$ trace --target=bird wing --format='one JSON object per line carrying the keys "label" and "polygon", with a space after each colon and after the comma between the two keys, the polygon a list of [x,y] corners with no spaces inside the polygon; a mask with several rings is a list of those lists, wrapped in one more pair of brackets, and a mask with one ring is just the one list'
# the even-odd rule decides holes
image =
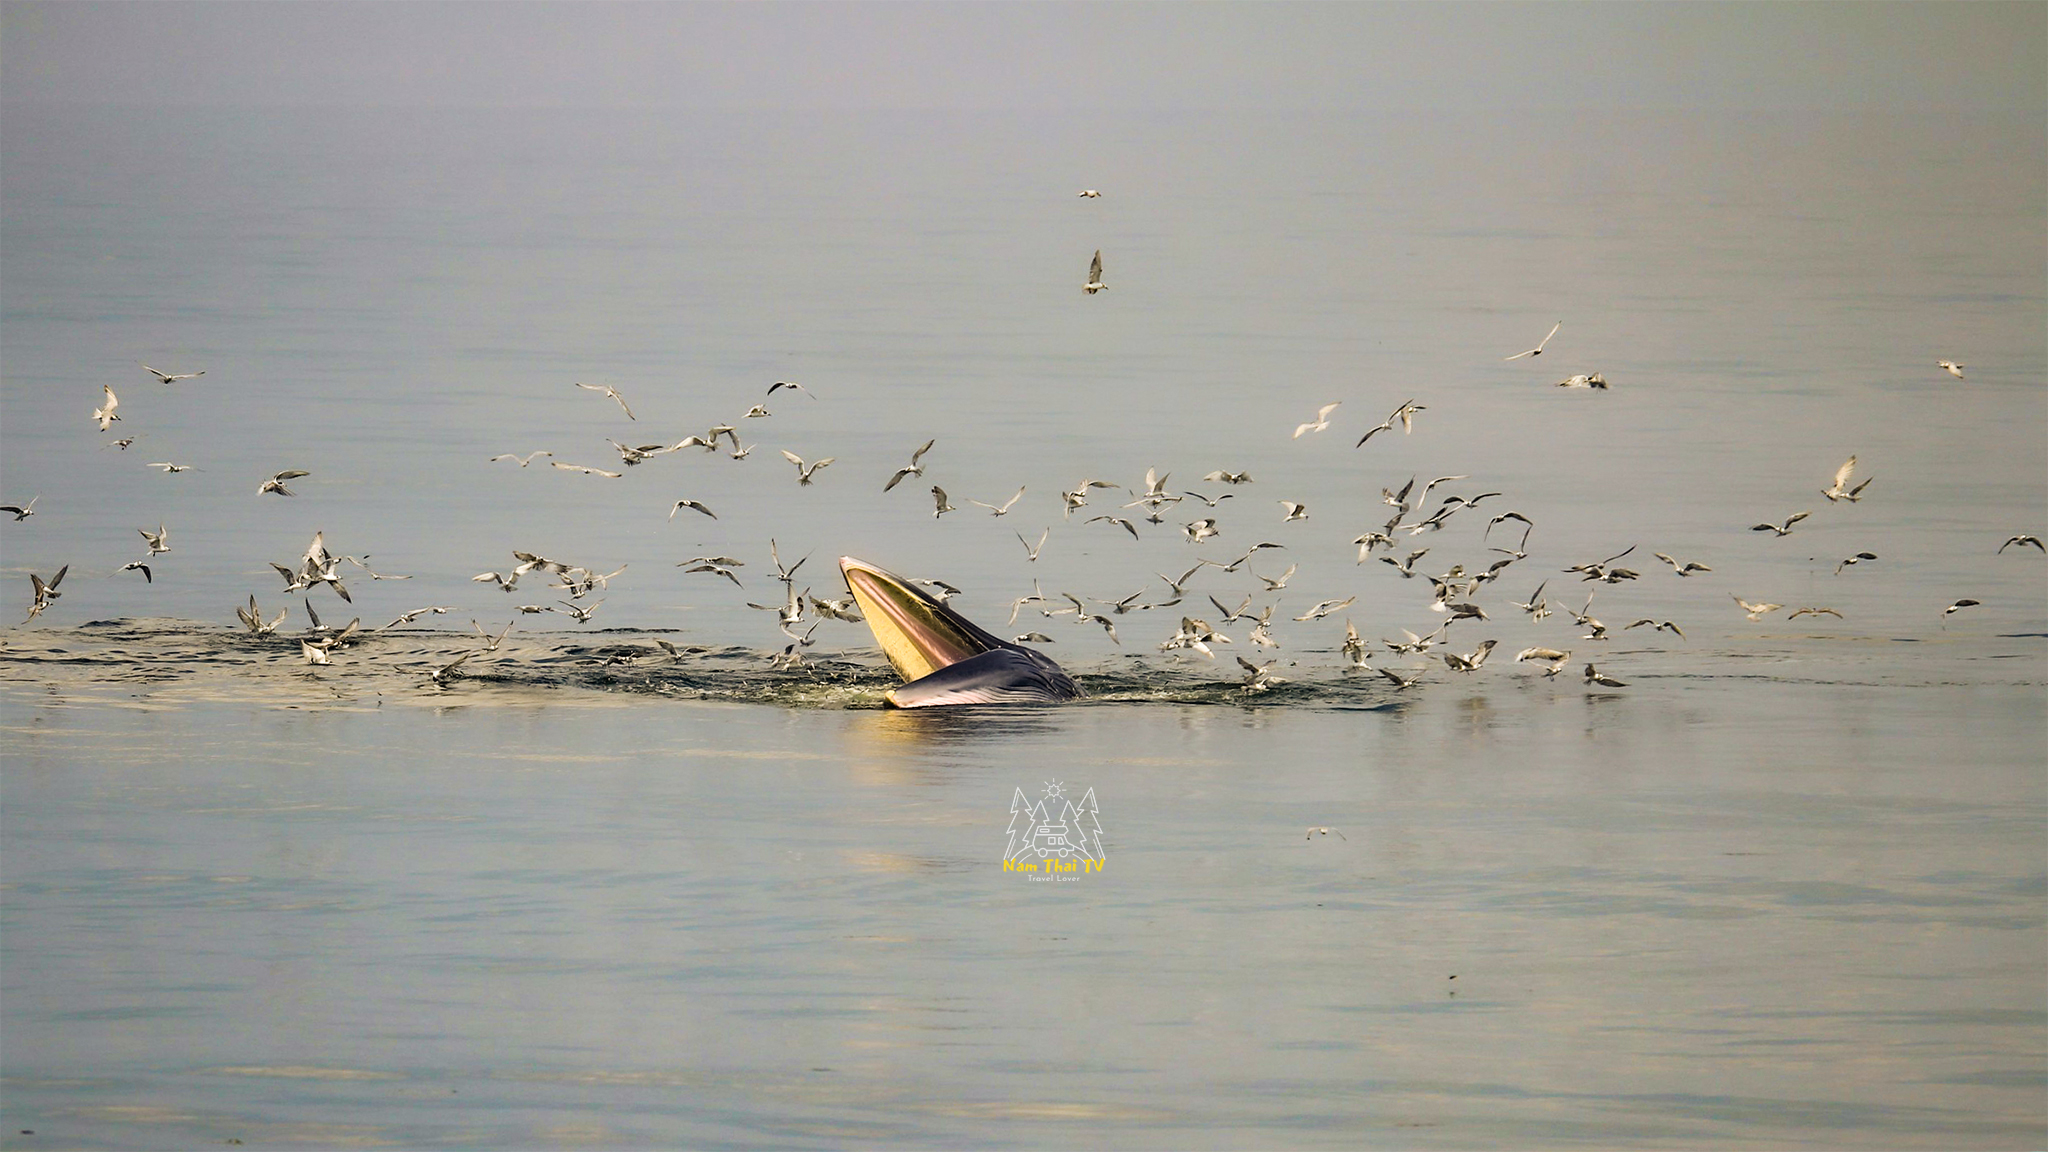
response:
{"label": "bird wing", "polygon": [[1100,283],[1102,273],[1102,258],[1099,248],[1094,254],[1089,271],[1089,279],[1091,283]]}
{"label": "bird wing", "polygon": [[1832,487],[1836,490],[1840,490],[1847,482],[1854,470],[1858,458],[1852,455],[1838,470],[1835,474]]}

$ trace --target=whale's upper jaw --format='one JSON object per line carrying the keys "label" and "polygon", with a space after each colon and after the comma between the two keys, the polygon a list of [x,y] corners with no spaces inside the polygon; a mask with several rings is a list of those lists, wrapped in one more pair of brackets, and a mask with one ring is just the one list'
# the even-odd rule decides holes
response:
{"label": "whale's upper jaw", "polygon": [[875,637],[894,668],[908,683],[998,647],[1000,643],[928,594],[888,572],[851,557],[842,557],[840,563],[843,575]]}
{"label": "whale's upper jaw", "polygon": [[840,558],[843,575],[877,641],[905,684],[887,695],[888,703],[903,708],[975,703],[1050,703],[1081,698],[1080,688],[1047,656],[990,634],[928,594],[889,572],[851,557]]}

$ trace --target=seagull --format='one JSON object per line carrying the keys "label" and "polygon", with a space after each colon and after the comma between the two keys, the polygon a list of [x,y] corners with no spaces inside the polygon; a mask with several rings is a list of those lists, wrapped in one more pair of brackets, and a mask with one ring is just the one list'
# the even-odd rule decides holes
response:
{"label": "seagull", "polygon": [[1021,486],[1018,492],[1001,506],[991,504],[970,498],[970,503],[990,509],[995,517],[1004,516],[1025,492],[1025,487]]}
{"label": "seagull", "polygon": [[1764,615],[1782,608],[1783,605],[1774,603],[1754,604],[1744,601],[1738,596],[1732,596],[1741,608],[1748,613],[1748,620],[1757,621]]}
{"label": "seagull", "polygon": [[911,476],[922,476],[923,472],[921,457],[932,448],[936,439],[928,439],[926,443],[912,453],[910,465],[896,471],[884,487],[885,492],[889,491],[905,478]]}
{"label": "seagull", "polygon": [[515,570],[509,577],[494,571],[477,574],[471,578],[472,582],[494,582],[503,592],[510,593],[516,586],[520,573]]}
{"label": "seagull", "polygon": [[1284,589],[1288,582],[1298,569],[1298,564],[1290,564],[1289,568],[1278,578],[1268,578],[1248,569],[1253,576],[1266,585],[1265,590],[1270,592]]}
{"label": "seagull", "polygon": [[1811,512],[1801,512],[1790,516],[1781,525],[1768,523],[1760,523],[1752,527],[1752,531],[1771,531],[1779,538],[1790,534],[1792,525],[1808,517]]}
{"label": "seagull", "polygon": [[1255,645],[1278,648],[1279,644],[1270,634],[1271,615],[1277,605],[1277,601],[1273,604],[1269,604],[1256,622],[1248,635],[1248,640]]}
{"label": "seagull", "polygon": [[622,478],[622,473],[610,471],[604,469],[555,461],[550,465],[557,469],[589,475],[603,476],[610,478]]}
{"label": "seagull", "polygon": [[[1944,618],[1966,607],[1977,606],[1982,602],[1974,599],[1966,598],[1958,600],[1943,610],[1942,614]],[[61,570],[58,577],[62,576]]]}
{"label": "seagull", "polygon": [[1653,626],[1653,631],[1669,631],[1684,640],[1684,635],[1680,628],[1672,621],[1657,621],[1652,618],[1641,618],[1625,626],[1623,630],[1646,625]]}
{"label": "seagull", "polygon": [[1098,190],[1092,189],[1083,189],[1077,194],[1081,198],[1099,198],[1103,195]]}
{"label": "seagull", "polygon": [[438,687],[445,686],[447,682],[461,665],[472,657],[479,654],[478,649],[464,653],[451,662],[433,670],[429,674],[429,680]]}
{"label": "seagull", "polygon": [[1427,406],[1417,405],[1412,399],[1405,402],[1392,412],[1383,423],[1368,431],[1357,443],[1354,447],[1362,447],[1372,436],[1381,431],[1389,431],[1396,421],[1400,422],[1405,434],[1412,434],[1412,417],[1419,411],[1426,410]]}
{"label": "seagull", "polygon": [[264,622],[254,594],[249,597],[248,609],[236,608],[237,616],[253,635],[266,635],[274,632],[288,614],[288,607],[282,609],[275,620]]}
{"label": "seagull", "polygon": [[149,556],[154,556],[170,551],[167,541],[167,529],[161,524],[155,534],[146,529],[138,529],[139,533],[144,536],[149,548]]}
{"label": "seagull", "polygon": [[1307,518],[1306,505],[1284,500],[1279,501],[1285,510],[1285,515],[1282,523],[1304,520]]}
{"label": "seagull", "polygon": [[1197,543],[1220,534],[1216,520],[1212,518],[1204,518],[1185,525],[1184,531],[1189,543]]}
{"label": "seagull", "polygon": [[1311,608],[1305,614],[1293,618],[1296,622],[1309,621],[1323,618],[1335,611],[1350,606],[1357,598],[1353,596],[1340,601],[1336,600],[1327,600],[1320,602]]}
{"label": "seagull", "polygon": [[1423,548],[1412,553],[1404,560],[1396,560],[1393,556],[1381,557],[1381,561],[1395,567],[1402,575],[1404,579],[1412,578],[1415,574],[1413,567],[1415,562],[1428,553],[1429,548]]}
{"label": "seagull", "polygon": [[1292,436],[1297,439],[1306,433],[1313,431],[1318,432],[1326,429],[1329,425],[1329,414],[1343,402],[1339,401],[1322,406],[1318,411],[1314,420],[1298,425]]}
{"label": "seagull", "polygon": [[1672,566],[1677,576],[1686,577],[1695,572],[1712,572],[1711,567],[1691,561],[1681,562],[1666,554],[1654,551],[1653,556]]}
{"label": "seagull", "polygon": [[607,443],[611,444],[620,455],[625,466],[637,465],[653,455],[677,450],[681,445],[672,446],[656,444],[635,447],[626,445],[606,437]]}
{"label": "seagull", "polygon": [[328,649],[302,639],[300,643],[302,656],[308,665],[328,665],[332,663]]}
{"label": "seagull", "polygon": [[511,453],[501,454],[490,458],[491,462],[510,460],[516,460],[522,468],[526,468],[535,457],[551,457],[555,455],[550,451],[535,451],[523,456]]}
{"label": "seagull", "polygon": [[596,610],[605,600],[601,599],[586,607],[581,607],[562,601],[556,601],[567,609],[567,613],[573,616],[579,624],[587,623]]}
{"label": "seagull", "polygon": [[764,418],[769,417],[773,414],[763,405],[753,405],[747,412],[743,414],[743,418]]}
{"label": "seagull", "polygon": [[49,606],[51,602],[62,595],[56,590],[68,570],[68,564],[62,568],[47,583],[34,573],[30,574],[33,598],[28,617],[22,622],[25,624],[32,620]]}
{"label": "seagull", "polygon": [[428,606],[401,613],[397,618],[385,626],[383,630],[391,629],[414,621],[423,615],[431,613],[437,615],[444,614],[451,609],[446,606]]}
{"label": "seagull", "polygon": [[1560,320],[1535,348],[1504,358],[1505,362],[1522,358],[1540,355],[1549,341],[1561,327]]}
{"label": "seagull", "polygon": [[1571,656],[1571,652],[1545,647],[1532,647],[1521,650],[1514,659],[1518,663],[1533,660],[1549,661],[1549,667],[1542,672],[1545,677],[1554,677],[1561,673]]}
{"label": "seagull", "polygon": [[[7,505],[0,505],[0,511],[13,514],[17,523],[33,515],[33,506],[39,498],[39,494],[25,505],[21,506]],[[2025,539],[2031,540],[2031,537],[2023,538],[2016,537],[2014,541]],[[2038,547],[2039,542],[2035,541]]]}
{"label": "seagull", "polygon": [[1208,597],[1221,615],[1224,623],[1230,623],[1243,618],[1248,618],[1248,610],[1252,597],[1248,592],[1236,610],[1227,608],[1212,595]]}
{"label": "seagull", "polygon": [[736,587],[744,587],[740,580],[727,566],[715,563],[686,561],[679,562],[676,566],[685,568],[685,574],[708,573],[725,577],[734,583]]}
{"label": "seagull", "polygon": [[157,377],[161,383],[166,384],[181,380],[195,378],[205,375],[204,371],[189,373],[168,374],[142,364],[144,369]]}
{"label": "seagull", "polygon": [[1863,561],[1879,559],[1876,554],[1865,551],[1844,559],[1838,563],[1835,574],[1839,575],[1844,568],[1855,565]]}
{"label": "seagull", "polygon": [[189,470],[193,470],[193,466],[168,462],[151,462],[146,466],[163,469],[167,475]]}
{"label": "seagull", "polygon": [[342,559],[362,569],[374,580],[409,580],[415,577],[408,575],[394,575],[378,573],[370,568],[368,563],[369,557],[366,553],[364,557],[343,556]]}
{"label": "seagull", "polygon": [[125,451],[134,441],[135,437],[125,437],[108,443],[106,446],[113,446]]}
{"label": "seagull", "polygon": [[1346,626],[1346,637],[1340,650],[1347,660],[1347,669],[1363,668],[1368,667],[1367,663],[1372,653],[1362,640],[1353,623],[1347,619]]}
{"label": "seagull", "polygon": [[797,468],[800,486],[809,486],[816,471],[833,463],[835,457],[827,457],[808,464],[802,458],[784,449],[781,454]]}
{"label": "seagull", "polygon": [[292,469],[279,472],[262,483],[257,491],[258,495],[273,492],[282,496],[289,497],[296,495],[285,486],[284,481],[310,475],[309,471]]}
{"label": "seagull", "polygon": [[1129,532],[1135,540],[1140,538],[1134,524],[1126,519],[1105,515],[1101,515],[1089,519],[1086,523],[1092,523],[1100,521],[1106,521],[1123,528]]}
{"label": "seagull", "polygon": [[145,577],[146,583],[153,583],[153,576],[148,565],[140,561],[130,561],[115,573],[136,570],[140,570]]}
{"label": "seagull", "polygon": [[1612,688],[1625,687],[1626,683],[1600,673],[1593,664],[1589,663],[1584,668],[1584,682],[1588,684]]}
{"label": "seagull", "polygon": [[1448,621],[1426,637],[1420,636],[1406,629],[1401,630],[1407,638],[1407,642],[1395,642],[1382,639],[1382,643],[1393,653],[1405,655],[1426,653],[1440,641],[1447,627]]}
{"label": "seagull", "polygon": [[1822,494],[1831,502],[1845,500],[1851,502],[1859,501],[1863,490],[1871,481],[1867,479],[1852,489],[1845,487],[1856,465],[1857,457],[1852,455],[1838,470],[1830,487],[1822,490]]}
{"label": "seagull", "polygon": [[1788,620],[1807,615],[1829,615],[1840,619],[1843,615],[1838,611],[1829,607],[1802,607],[1789,614]]}
{"label": "seagull", "polygon": [[1497,641],[1489,639],[1481,643],[1472,654],[1464,655],[1449,653],[1443,655],[1448,667],[1455,671],[1470,673],[1482,666]]}
{"label": "seagull", "polygon": [[815,400],[815,395],[811,393],[799,383],[787,381],[778,381],[771,384],[766,394],[772,396],[777,390],[785,388],[803,392]]}
{"label": "seagull", "polygon": [[1042,533],[1039,541],[1036,545],[1032,544],[1019,533],[1015,534],[1026,549],[1028,562],[1035,562],[1049,534],[1049,525]]}
{"label": "seagull", "polygon": [[1943,369],[1959,380],[1965,378],[1962,370],[1966,365],[1946,360],[1937,360],[1937,366]]}
{"label": "seagull", "polygon": [[1323,835],[1336,834],[1342,839],[1349,839],[1338,830],[1331,827],[1312,827],[1307,829],[1306,839],[1312,839],[1319,834]]}
{"label": "seagull", "polygon": [[582,389],[601,393],[617,402],[630,419],[637,420],[624,398],[616,389],[610,386],[586,384],[578,382],[575,386]]}
{"label": "seagull", "polygon": [[1102,290],[1106,290],[1107,286],[1103,281],[1101,252],[1098,248],[1094,254],[1090,268],[1087,281],[1084,285],[1084,292],[1091,295]]}
{"label": "seagull", "polygon": [[1556,386],[1566,388],[1584,388],[1598,390],[1607,390],[1608,386],[1601,373],[1596,372],[1589,374],[1578,374],[1558,382]]}
{"label": "seagull", "polygon": [[1205,475],[1203,479],[1210,482],[1220,482],[1234,485],[1253,482],[1253,477],[1247,472],[1230,472],[1223,470],[1217,470]]}
{"label": "seagull", "polygon": [[717,515],[703,503],[693,499],[684,499],[676,501],[669,515],[669,520],[673,521],[677,512],[685,508],[689,508],[699,512],[715,520],[718,519]]}
{"label": "seagull", "polygon": [[[2011,537],[2002,544],[1998,551],[2001,555],[2006,548],[2016,544],[2023,546],[2030,545],[2048,554],[2048,546],[2044,546],[2043,541],[2037,536],[2023,534]],[[20,511],[10,508],[0,508],[0,511]]]}
{"label": "seagull", "polygon": [[948,512],[956,510],[955,506],[951,505],[947,494],[941,487],[934,485],[930,490],[935,505],[934,520]]}
{"label": "seagull", "polygon": [[1423,672],[1418,672],[1411,676],[1405,677],[1391,669],[1384,667],[1376,669],[1385,677],[1394,683],[1397,690],[1405,690],[1415,685],[1422,678]]}
{"label": "seagull", "polygon": [[1234,493],[1224,493],[1212,499],[1200,493],[1191,491],[1184,491],[1182,495],[1193,497],[1211,509],[1217,508],[1222,500],[1233,498]]}
{"label": "seagull", "polygon": [[1272,542],[1262,542],[1255,544],[1236,560],[1230,564],[1221,566],[1227,572],[1234,572],[1245,564],[1257,551],[1269,549],[1281,549],[1285,546]]}
{"label": "seagull", "polygon": [[111,422],[121,419],[116,410],[119,403],[118,398],[112,391],[111,387],[103,385],[105,397],[104,406],[94,409],[92,419],[98,421],[98,429],[103,432],[109,429]]}
{"label": "seagull", "polygon": [[1277,661],[1261,665],[1255,665],[1241,656],[1235,657],[1240,666],[1246,670],[1247,676],[1243,683],[1246,690],[1255,692],[1264,691],[1276,684],[1284,683],[1284,680],[1271,674],[1271,670]]}

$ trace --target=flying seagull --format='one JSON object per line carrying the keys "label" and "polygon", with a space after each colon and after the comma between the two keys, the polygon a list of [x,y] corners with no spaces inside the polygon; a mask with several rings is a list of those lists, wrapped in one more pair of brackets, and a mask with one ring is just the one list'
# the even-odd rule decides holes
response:
{"label": "flying seagull", "polygon": [[624,398],[614,387],[603,385],[595,385],[578,382],[574,385],[581,389],[599,392],[616,401],[629,418],[637,420]]}
{"label": "flying seagull", "polygon": [[142,365],[146,370],[157,377],[161,383],[168,384],[180,380],[195,378],[205,375],[204,371],[188,373],[171,374],[162,372],[146,365]]}
{"label": "flying seagull", "polygon": [[1535,348],[1504,358],[1507,361],[1540,355],[1549,341],[1561,327],[1560,320]]}
{"label": "flying seagull", "polygon": [[1087,282],[1084,286],[1084,292],[1091,295],[1102,290],[1106,290],[1107,286],[1103,281],[1101,252],[1098,248],[1094,255],[1089,272]]}

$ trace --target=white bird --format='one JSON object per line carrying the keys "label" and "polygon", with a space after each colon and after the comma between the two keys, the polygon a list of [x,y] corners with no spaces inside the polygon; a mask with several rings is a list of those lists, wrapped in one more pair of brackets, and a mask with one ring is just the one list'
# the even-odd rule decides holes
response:
{"label": "white bird", "polygon": [[[1943,610],[1942,614],[1944,618],[1966,607],[1977,606],[1982,602],[1974,599],[1966,598],[1958,600]],[[62,576],[61,570],[58,577]]]}
{"label": "white bird", "polygon": [[810,486],[814,473],[834,462],[834,457],[822,458],[813,463],[808,463],[802,458],[787,450],[783,450],[782,455],[797,468],[800,486]]}
{"label": "white bird", "polygon": [[1306,839],[1312,839],[1319,834],[1326,836],[1332,834],[1338,835],[1340,839],[1348,839],[1337,829],[1330,827],[1312,827],[1307,829]]}
{"label": "white bird", "polygon": [[1084,291],[1088,294],[1092,295],[1101,290],[1106,290],[1107,286],[1103,281],[1103,268],[1101,252],[1098,248],[1094,254]]}
{"label": "white bird", "polygon": [[1077,194],[1081,198],[1100,198],[1102,193],[1094,189],[1083,189]]}
{"label": "white bird", "polygon": [[1329,414],[1343,402],[1339,401],[1322,406],[1319,410],[1314,420],[1298,425],[1293,434],[1293,438],[1298,438],[1311,431],[1319,432],[1326,429],[1329,425]]}
{"label": "white bird", "polygon": [[1089,519],[1086,523],[1092,523],[1100,521],[1106,521],[1127,530],[1135,541],[1140,538],[1135,526],[1130,520],[1107,515],[1100,515]]}
{"label": "white bird", "polygon": [[935,485],[930,489],[935,505],[934,518],[937,519],[945,513],[956,510],[950,503],[947,495],[941,487]]}
{"label": "white bird", "polygon": [[152,368],[147,365],[142,365],[146,370],[157,377],[161,383],[168,384],[180,380],[195,378],[205,375],[204,371],[189,373],[168,374]]}
{"label": "white bird", "polygon": [[935,443],[935,439],[928,439],[926,443],[912,453],[910,465],[896,471],[885,485],[884,492],[889,491],[905,478],[911,476],[922,476],[923,470],[921,463],[922,456],[928,452]]}
{"label": "white bird", "polygon": [[[2027,534],[2022,534],[2011,537],[2002,544],[1998,550],[2000,554],[2008,547],[2015,545],[2025,546],[2030,545],[2048,554],[2048,548],[2039,537]],[[14,510],[12,509],[0,509],[1,510]]]}
{"label": "white bird", "polygon": [[556,602],[562,604],[569,614],[575,618],[578,624],[587,623],[605,599],[601,599],[586,607],[581,607],[561,601]]}
{"label": "white bird", "polygon": [[1220,482],[1234,485],[1253,482],[1253,477],[1247,472],[1230,472],[1226,470],[1217,470],[1205,475],[1204,480],[1212,482]]}
{"label": "white bird", "polygon": [[753,405],[747,412],[743,414],[743,418],[764,418],[769,417],[773,414],[763,405]]}
{"label": "white bird", "polygon": [[1472,653],[1465,655],[1450,653],[1443,654],[1448,667],[1455,671],[1470,673],[1481,667],[1498,641],[1490,639],[1481,643]]}
{"label": "white bird", "polygon": [[[24,505],[20,506],[8,505],[0,505],[0,511],[13,514],[17,522],[24,520],[30,516],[34,515],[33,506],[39,498],[39,494]],[[2015,541],[2008,541],[2008,544],[2023,539],[2015,537]]]}
{"label": "white bird", "polygon": [[1666,554],[1659,552],[1653,552],[1654,556],[1672,566],[1677,576],[1686,577],[1695,572],[1711,572],[1712,568],[1696,562],[1686,561],[1682,563],[1678,560]]}
{"label": "white bird", "polygon": [[282,609],[275,620],[265,623],[255,596],[251,594],[248,609],[236,608],[237,616],[253,635],[266,635],[274,632],[288,614],[288,607]]}
{"label": "white bird", "polygon": [[153,578],[151,570],[148,565],[140,561],[132,561],[123,565],[116,573],[134,570],[139,570],[145,577],[146,583],[153,583]]}
{"label": "white bird", "polygon": [[1020,486],[1018,492],[1006,502],[999,506],[972,499],[968,502],[991,510],[994,516],[999,517],[1005,515],[1010,509],[1025,492],[1025,487]]}
{"label": "white bird", "polygon": [[785,388],[803,392],[815,400],[815,395],[799,383],[787,381],[775,381],[767,391],[767,395],[772,396],[777,390]]}
{"label": "white bird", "polygon": [[535,451],[523,456],[511,453],[501,454],[490,458],[491,462],[514,460],[518,462],[522,468],[526,468],[535,457],[553,457],[553,453],[549,451]]}
{"label": "white bird", "polygon": [[1306,505],[1284,500],[1279,501],[1285,510],[1285,515],[1282,523],[1304,520],[1307,518]]}
{"label": "white bird", "polygon": [[302,656],[308,665],[331,665],[329,650],[302,639],[300,643]]}
{"label": "white bird", "polygon": [[1015,534],[1026,549],[1028,562],[1035,562],[1046,540],[1049,536],[1049,525],[1042,533],[1039,541],[1036,545],[1032,544],[1019,533]]}
{"label": "white bird", "polygon": [[309,471],[292,469],[279,472],[263,482],[255,494],[275,493],[287,497],[296,495],[286,487],[284,481],[310,475]]}
{"label": "white bird", "polygon": [[1753,526],[1752,531],[1771,531],[1779,538],[1790,534],[1792,525],[1808,517],[1811,513],[1803,511],[1788,517],[1782,524],[1760,523]]}
{"label": "white bird", "polygon": [[[1309,621],[1323,618],[1335,611],[1350,606],[1357,598],[1353,596],[1340,601],[1336,600],[1327,600],[1320,602],[1308,610],[1305,614],[1293,618],[1296,622]],[[1354,639],[1356,635],[1354,631],[1352,635]]]}
{"label": "white bird", "polygon": [[118,398],[112,391],[111,386],[103,386],[105,398],[104,406],[94,409],[92,418],[98,422],[98,429],[103,432],[109,429],[111,422],[122,419],[116,411],[119,403]]}
{"label": "white bird", "polygon": [[1743,600],[1740,595],[1732,596],[1742,610],[1748,613],[1748,619],[1752,621],[1760,620],[1762,616],[1782,608],[1782,604],[1771,603],[1753,604]]}
{"label": "white bird", "polygon": [[575,386],[582,389],[601,393],[617,402],[630,419],[637,420],[624,398],[615,388],[610,386],[586,384],[578,382]]}
{"label": "white bird", "polygon": [[1843,501],[1856,502],[1860,500],[1862,492],[1872,480],[1867,479],[1852,489],[1847,487],[1848,481],[1854,471],[1858,458],[1852,455],[1838,470],[1830,487],[1823,489],[1821,494],[1831,502]]}
{"label": "white bird", "polygon": [[610,471],[599,468],[555,461],[550,465],[557,469],[589,475],[601,476],[611,478],[622,478],[622,473]]}
{"label": "white bird", "polygon": [[1578,374],[1558,382],[1557,386],[1565,388],[1587,388],[1597,390],[1607,390],[1608,386],[1601,373],[1596,372],[1589,374]]}
{"label": "white bird", "polygon": [[1549,341],[1561,327],[1560,320],[1535,348],[1504,358],[1507,361],[1540,355]]}
{"label": "white bird", "polygon": [[1937,366],[1943,369],[1957,379],[1963,379],[1965,374],[1961,371],[1966,365],[1946,360],[1937,360]]}
{"label": "white bird", "polygon": [[148,545],[150,557],[170,551],[167,541],[168,531],[161,523],[155,534],[146,529],[138,529],[139,534],[143,535]]}
{"label": "white bird", "polygon": [[1185,526],[1184,531],[1190,543],[1197,543],[1220,534],[1216,520],[1212,518],[1205,518],[1190,523]]}
{"label": "white bird", "polygon": [[705,505],[695,499],[684,499],[676,501],[669,515],[669,520],[673,521],[677,512],[685,508],[689,508],[699,512],[715,520],[718,519],[715,513]]}
{"label": "white bird", "polygon": [[1394,683],[1397,690],[1404,690],[1413,686],[1422,678],[1423,672],[1418,672],[1411,676],[1404,677],[1390,668],[1382,667],[1376,669],[1385,677]]}
{"label": "white bird", "polygon": [[1593,664],[1589,663],[1584,667],[1584,683],[1612,688],[1625,687],[1626,683],[1600,673]]}
{"label": "white bird", "polygon": [[193,466],[168,462],[151,462],[146,466],[163,469],[167,475],[189,470],[193,470]]}

